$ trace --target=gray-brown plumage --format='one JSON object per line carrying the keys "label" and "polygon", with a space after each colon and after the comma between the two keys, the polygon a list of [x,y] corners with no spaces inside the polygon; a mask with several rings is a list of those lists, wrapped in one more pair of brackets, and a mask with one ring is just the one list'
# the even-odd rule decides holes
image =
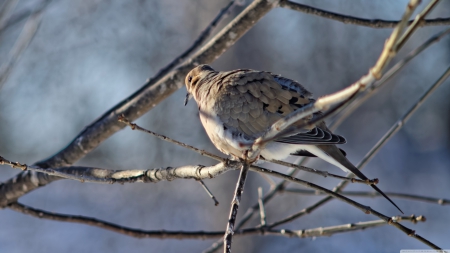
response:
{"label": "gray-brown plumage", "polygon": [[[314,101],[310,92],[298,83],[294,81],[269,72],[241,69],[225,72],[218,72],[207,65],[201,65],[189,71],[185,81],[188,93],[185,104],[192,95],[198,104],[201,121],[209,137],[215,146],[223,153],[237,157],[242,157],[247,148],[275,122],[290,113]],[[267,159],[282,159],[291,154],[296,155],[311,155],[316,156],[338,167],[347,172],[351,172],[363,180],[367,180],[366,176],[355,167],[334,144],[342,144],[346,142],[343,137],[333,134],[326,126],[324,122],[320,121],[314,126],[300,130],[294,135],[277,139],[269,143],[261,150],[260,155]],[[303,124],[318,116],[320,112],[300,120],[297,124]],[[370,185],[381,194],[400,210],[377,186]]]}

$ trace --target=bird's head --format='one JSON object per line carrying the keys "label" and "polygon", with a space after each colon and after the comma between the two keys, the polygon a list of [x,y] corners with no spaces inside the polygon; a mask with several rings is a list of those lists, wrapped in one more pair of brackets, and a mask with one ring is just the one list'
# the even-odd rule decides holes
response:
{"label": "bird's head", "polygon": [[215,72],[213,68],[208,65],[203,64],[196,67],[191,70],[187,75],[185,79],[185,83],[187,90],[186,98],[185,101],[185,105],[187,104],[189,99],[192,98],[193,94],[195,94],[198,89],[200,85],[200,81],[205,77],[212,72]]}

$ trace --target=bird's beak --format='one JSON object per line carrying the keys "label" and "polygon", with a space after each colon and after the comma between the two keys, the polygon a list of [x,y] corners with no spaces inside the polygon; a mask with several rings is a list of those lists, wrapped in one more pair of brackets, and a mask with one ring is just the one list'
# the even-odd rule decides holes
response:
{"label": "bird's beak", "polygon": [[186,106],[189,100],[190,98],[191,100],[192,96],[188,91],[187,93],[184,101],[184,105]]}

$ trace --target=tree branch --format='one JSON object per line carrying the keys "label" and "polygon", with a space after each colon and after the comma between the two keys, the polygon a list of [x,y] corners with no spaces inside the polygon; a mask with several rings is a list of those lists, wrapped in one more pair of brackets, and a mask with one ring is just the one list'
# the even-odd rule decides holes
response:
{"label": "tree branch", "polygon": [[43,168],[33,165],[29,166],[25,164],[21,164],[16,162],[12,162],[0,156],[0,165],[6,164],[14,168],[47,174],[52,176],[84,182],[108,184],[119,183],[136,183],[134,182],[154,183],[162,181],[171,181],[175,179],[193,179],[197,180],[213,178],[230,170],[240,169],[241,163],[236,161],[226,161],[213,166],[206,167],[201,165],[190,165],[178,167],[173,167],[159,168],[144,170],[112,170],[100,168],[76,166],[72,166],[56,168]]}
{"label": "tree branch", "polygon": [[438,33],[431,37],[421,45],[409,53],[402,59],[387,71],[380,80],[376,82],[373,86],[368,89],[368,93],[363,96],[357,97],[354,102],[348,105],[338,117],[337,119],[332,122],[329,126],[330,130],[334,130],[352,113],[361,105],[374,95],[396,74],[408,63],[416,56],[422,52],[426,49],[431,45],[441,40],[446,35],[450,34],[450,28],[445,30]]}
{"label": "tree branch", "polygon": [[[362,160],[356,167],[362,169],[368,162],[394,134],[402,127],[406,121],[415,111],[429,96],[450,74],[450,67],[439,79],[436,83],[431,86],[428,90],[410,110],[402,117],[399,120],[385,135],[366,155]],[[286,222],[292,219],[296,219],[312,212],[334,198],[330,196],[327,196],[314,204],[296,213],[285,219]],[[335,192],[340,192],[348,185],[348,181],[342,181],[332,190]],[[421,237],[416,237],[421,241],[430,246],[429,242],[425,239]],[[347,176],[351,177],[353,175],[349,173]]]}
{"label": "tree branch", "polygon": [[224,236],[224,252],[231,253],[232,239],[235,229],[235,224],[237,216],[238,209],[240,205],[242,193],[243,193],[245,183],[248,172],[250,166],[247,161],[242,161],[242,168],[237,182],[236,187],[233,198],[231,204],[230,212]]}
{"label": "tree branch", "polygon": [[[155,230],[145,230],[130,228],[94,218],[77,215],[69,215],[56,213],[34,208],[16,202],[7,206],[12,210],[38,218],[58,221],[75,223],[88,225],[104,229],[131,237],[140,238],[173,239],[208,239],[217,238],[223,236],[224,231],[177,231]],[[239,230],[235,231],[234,236],[255,235],[263,235],[267,234],[280,236],[305,238],[310,237],[329,236],[338,233],[354,231],[386,225],[386,222],[382,220],[373,220],[375,221],[362,222],[347,224],[336,226],[297,230],[288,230],[282,229],[278,230],[266,228],[258,228],[260,227]],[[403,221],[410,221],[414,223],[421,221],[425,222],[424,216],[402,216],[400,217],[391,217],[398,222]]]}
{"label": "tree branch", "polygon": [[[344,23],[345,24],[349,24],[363,26],[373,28],[394,28],[400,21],[387,20],[375,19],[368,19],[360,18],[348,15],[344,15],[316,8],[287,0],[280,1],[280,7],[281,7],[321,17]],[[434,19],[426,19],[418,25],[421,27],[426,26],[441,26],[450,25],[450,18],[438,18]],[[413,23],[413,19],[407,23],[409,24]]]}
{"label": "tree branch", "polygon": [[31,42],[35,35],[40,25],[41,21],[41,16],[42,12],[40,11],[31,15],[28,19],[23,28],[21,33],[18,38],[10,52],[8,58],[0,67],[0,90],[6,82],[12,70],[16,63],[19,59],[21,55]]}
{"label": "tree branch", "polygon": [[[392,192],[385,192],[385,194],[391,197],[395,198],[410,199],[408,200],[419,201],[442,205],[450,205],[450,201],[449,199],[429,197],[416,195],[412,194],[408,194]],[[353,191],[341,191],[340,193],[345,196],[360,197],[371,197],[371,198],[383,196],[377,192]],[[283,192],[300,194],[301,195],[312,195],[316,196],[321,195],[325,195],[325,193],[319,191],[315,191],[303,189],[291,188],[282,190]]]}
{"label": "tree branch", "polygon": [[[148,81],[136,92],[116,105],[83,130],[77,137],[63,149],[56,154],[45,160],[36,163],[36,165],[43,168],[68,166],[84,156],[113,134],[122,129],[125,125],[117,121],[117,115],[124,114],[128,119],[133,120],[141,116],[153,108],[171,94],[183,86],[184,77],[193,67],[201,63],[209,63],[216,59],[229,48],[259,20],[269,11],[277,5],[278,1],[260,0],[255,0],[232,21],[225,27],[195,54],[176,69],[158,80]],[[23,172],[0,185],[0,207],[4,206],[16,200],[25,194],[35,189],[46,185],[61,178],[37,173]]]}

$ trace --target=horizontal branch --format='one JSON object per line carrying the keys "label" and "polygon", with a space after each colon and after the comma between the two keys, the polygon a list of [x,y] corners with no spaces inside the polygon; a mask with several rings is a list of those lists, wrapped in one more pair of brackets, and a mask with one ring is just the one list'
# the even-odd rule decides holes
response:
{"label": "horizontal branch", "polygon": [[[212,178],[214,171],[201,171],[205,168],[212,169],[216,169],[218,175],[230,169],[240,169],[241,162],[229,162],[238,166],[232,167],[225,167],[222,163],[215,166],[207,167],[197,166],[197,169],[190,166],[175,168],[158,169],[143,171],[144,170],[114,171],[94,168],[72,167],[56,169],[42,169],[41,172],[64,173],[70,174],[73,177],[77,177],[90,182],[94,182],[93,178],[99,178],[98,182],[105,183],[113,183],[118,182],[122,183],[137,182],[157,182],[163,180],[172,180],[178,178]],[[389,224],[394,226],[408,235],[417,239],[433,248],[438,249],[439,247],[418,235],[412,230],[396,222],[390,218],[376,211],[368,206],[363,205],[337,193],[309,182],[271,170],[254,166],[250,166],[250,170],[276,177],[319,191],[323,192],[334,198],[338,199],[359,209],[367,214],[372,214],[383,220]],[[1,157],[0,164],[6,164],[16,168],[27,169],[40,169],[35,166],[29,166],[11,162]],[[289,217],[274,225],[279,225],[291,221],[295,218]],[[83,173],[81,177],[75,173]],[[56,174],[61,177],[64,174]]]}
{"label": "horizontal branch", "polygon": [[[345,224],[336,226],[324,227],[310,229],[298,230],[285,230],[285,233],[294,237],[301,237],[299,238],[311,237],[330,236],[339,233],[354,231],[359,230],[364,230],[368,228],[373,228],[386,225],[387,223],[383,220],[373,220],[375,221],[370,221],[354,223]],[[396,222],[405,221],[410,221],[414,224],[418,222],[425,222],[426,220],[424,216],[417,216],[411,215],[413,216],[396,216],[391,218],[391,220]]]}
{"label": "horizontal branch", "polygon": [[230,170],[235,170],[240,168],[241,164],[235,161],[228,161],[212,166],[205,167],[201,165],[159,168],[144,170],[112,170],[100,168],[76,166],[72,166],[56,168],[43,168],[32,165],[21,164],[16,162],[12,162],[0,156],[0,165],[5,164],[17,169],[28,170],[62,178],[74,180],[82,182],[99,183],[111,184],[116,183],[136,183],[134,182],[154,183],[162,181],[171,181],[175,179],[195,179],[197,180],[213,178]]}
{"label": "horizontal branch", "polygon": [[[442,205],[450,205],[450,199],[438,198],[422,196],[418,195],[401,193],[391,192],[386,192],[384,193],[390,197],[406,199],[425,202]],[[377,192],[359,191],[341,191],[340,193],[345,196],[360,197],[372,197],[370,198],[379,197],[383,196]],[[306,190],[306,189],[287,188],[282,190],[283,192],[300,194],[301,195],[312,195],[316,196],[320,195],[324,195],[326,194],[319,191]]]}
{"label": "horizontal branch", "polygon": [[[71,215],[56,213],[30,207],[16,202],[7,206],[15,211],[38,218],[64,222],[68,222],[82,224],[96,227],[132,237],[139,238],[174,239],[210,239],[222,237],[225,231],[178,231],[156,230],[146,230],[136,229],[118,225],[113,223],[89,217],[77,215]],[[277,230],[266,227],[259,227],[246,229],[242,229],[235,231],[234,236],[257,235],[273,235],[289,237],[299,237],[303,238],[310,237],[329,236],[337,233],[348,232],[381,226],[388,224],[382,220],[371,221],[345,224],[336,226],[297,230],[287,230],[283,229]],[[405,221],[410,221],[414,223],[420,221],[425,222],[424,216],[406,216],[404,217],[391,217],[398,222]]]}
{"label": "horizontal branch", "polygon": [[[291,1],[287,0],[281,0],[280,3],[280,7],[302,12],[308,14],[315,15],[320,17],[329,19],[347,24],[357,25],[362,26],[373,28],[394,28],[400,21],[389,20],[375,19],[368,19],[360,18],[348,15],[345,15],[323,10]],[[418,26],[441,26],[450,25],[450,18],[438,18],[434,19],[426,19]],[[413,19],[407,23],[409,24],[413,23]]]}

